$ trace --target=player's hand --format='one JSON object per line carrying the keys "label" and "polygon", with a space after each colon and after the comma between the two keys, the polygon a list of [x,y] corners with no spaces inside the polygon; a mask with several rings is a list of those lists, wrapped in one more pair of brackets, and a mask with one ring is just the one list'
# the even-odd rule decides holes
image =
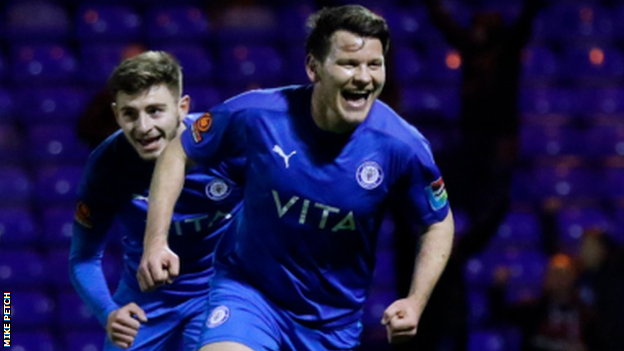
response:
{"label": "player's hand", "polygon": [[143,292],[151,291],[164,284],[168,283],[172,283],[179,273],[179,257],[165,245],[161,247],[152,249],[145,249],[139,266],[137,272],[137,279],[140,287]]}
{"label": "player's hand", "polygon": [[420,314],[414,301],[406,298],[395,301],[384,312],[381,323],[386,326],[387,336],[388,342],[391,344],[404,343],[416,335]]}
{"label": "player's hand", "polygon": [[144,311],[139,306],[134,303],[130,303],[118,309],[113,311],[108,315],[106,328],[107,336],[113,343],[115,345],[123,349],[130,347],[133,343],[138,331],[141,322],[147,322],[147,318]]}

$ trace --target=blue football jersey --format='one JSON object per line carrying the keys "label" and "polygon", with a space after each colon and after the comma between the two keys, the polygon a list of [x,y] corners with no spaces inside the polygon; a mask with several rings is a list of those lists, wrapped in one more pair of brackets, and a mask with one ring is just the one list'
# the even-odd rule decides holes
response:
{"label": "blue football jersey", "polygon": [[[72,247],[70,257],[71,277],[77,291],[103,323],[111,311],[117,308],[108,291],[99,263],[111,228],[118,230],[123,242],[124,260],[123,282],[134,291],[140,291],[135,275],[142,256],[149,195],[149,187],[155,163],[142,160],[126,139],[122,132],[118,131],[101,144],[91,155],[85,168],[82,180],[78,190],[78,204],[73,229]],[[198,165],[188,171],[183,189],[174,210],[168,240],[170,247],[180,258],[180,275],[173,283],[162,286],[152,293],[167,296],[193,297],[206,295],[209,287],[208,280],[213,270],[213,258],[214,248],[231,219],[241,206],[242,190],[236,183],[237,165],[241,162],[235,157],[213,167]],[[192,114],[184,120],[188,127],[202,114]]]}
{"label": "blue football jersey", "polygon": [[247,92],[213,108],[202,123],[196,123],[182,134],[183,147],[190,158],[200,163],[210,165],[232,155],[245,155],[244,206],[223,243],[217,250],[217,268],[235,272],[302,323],[330,326],[344,325],[359,319],[371,282],[375,259],[377,233],[390,201],[399,201],[419,224],[428,225],[444,220],[449,209],[443,182],[428,143],[423,136],[382,102],[375,102],[367,119],[352,132],[344,135],[324,131],[317,127],[311,116],[311,86],[292,86],[282,88]]}

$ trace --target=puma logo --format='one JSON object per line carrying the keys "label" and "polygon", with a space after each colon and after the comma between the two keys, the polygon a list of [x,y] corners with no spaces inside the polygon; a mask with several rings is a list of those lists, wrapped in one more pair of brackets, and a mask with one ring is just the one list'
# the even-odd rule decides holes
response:
{"label": "puma logo", "polygon": [[272,150],[284,159],[286,169],[287,168],[289,168],[289,161],[290,157],[296,154],[296,150],[291,152],[290,154],[286,155],[282,148],[278,145],[275,145]]}

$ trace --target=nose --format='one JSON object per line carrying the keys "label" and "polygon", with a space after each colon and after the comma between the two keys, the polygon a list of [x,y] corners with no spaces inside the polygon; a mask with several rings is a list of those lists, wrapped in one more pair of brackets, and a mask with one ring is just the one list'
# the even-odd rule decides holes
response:
{"label": "nose", "polygon": [[138,117],[135,122],[135,126],[138,132],[143,133],[145,133],[149,131],[152,127],[152,120],[148,114],[144,113],[140,113]]}
{"label": "nose", "polygon": [[363,85],[366,85],[372,82],[372,76],[369,67],[365,64],[360,64],[355,70],[354,77],[353,75],[354,82],[359,83]]}

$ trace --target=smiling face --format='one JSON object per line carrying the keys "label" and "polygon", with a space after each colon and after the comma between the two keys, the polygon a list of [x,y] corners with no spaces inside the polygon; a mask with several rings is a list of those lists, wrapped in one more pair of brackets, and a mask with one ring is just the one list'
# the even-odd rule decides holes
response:
{"label": "smiling face", "polygon": [[318,126],[322,129],[339,133],[352,130],[365,120],[375,100],[382,91],[386,77],[383,45],[379,39],[361,36],[345,30],[338,30],[331,37],[329,51],[325,58],[321,60],[309,54],[306,63],[306,69],[309,79],[315,84],[312,99],[312,115]]}
{"label": "smiling face", "polygon": [[188,112],[190,97],[176,98],[163,82],[146,90],[130,95],[121,91],[117,93],[113,109],[116,119],[126,138],[143,160],[154,161],[159,156],[170,141],[184,129],[182,121]]}

